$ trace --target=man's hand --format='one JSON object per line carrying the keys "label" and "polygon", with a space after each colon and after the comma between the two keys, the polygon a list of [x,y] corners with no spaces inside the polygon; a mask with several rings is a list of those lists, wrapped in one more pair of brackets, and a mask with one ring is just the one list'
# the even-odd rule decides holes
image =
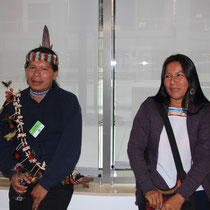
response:
{"label": "man's hand", "polygon": [[22,183],[21,185],[21,181],[23,181],[28,184],[30,184],[31,183],[24,174],[20,173],[16,173],[11,177],[11,181],[10,181],[13,188],[16,192],[21,194],[26,192],[27,190],[27,186],[24,186]]}
{"label": "man's hand", "polygon": [[180,210],[184,202],[184,198],[178,193],[176,194],[170,198],[165,202],[164,203],[161,209],[162,210]]}
{"label": "man's hand", "polygon": [[41,201],[44,199],[48,192],[46,189],[41,186],[42,185],[37,184],[34,188],[31,193],[32,199],[33,197],[33,203],[32,210],[37,210],[39,206]]}
{"label": "man's hand", "polygon": [[160,209],[162,207],[163,203],[163,197],[161,193],[156,190],[150,190],[152,191],[148,191],[145,195],[145,197],[148,201],[150,206],[155,209]]}

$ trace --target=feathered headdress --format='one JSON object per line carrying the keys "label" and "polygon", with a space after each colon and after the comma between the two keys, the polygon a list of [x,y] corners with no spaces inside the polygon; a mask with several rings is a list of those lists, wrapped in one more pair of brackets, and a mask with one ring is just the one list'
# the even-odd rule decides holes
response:
{"label": "feathered headdress", "polygon": [[53,45],[50,45],[50,38],[49,31],[46,25],[45,25],[43,30],[42,45],[40,46],[45,47],[51,49],[52,49]]}
{"label": "feathered headdress", "polygon": [[[26,56],[26,60],[27,62],[34,61],[44,61],[49,62],[53,64],[58,66],[58,59],[57,55],[48,53],[36,52],[30,51],[32,52],[29,52]],[[43,31],[42,43],[41,47],[43,47],[48,48],[52,50],[53,45],[50,45],[50,38],[48,29],[46,25],[45,24]]]}

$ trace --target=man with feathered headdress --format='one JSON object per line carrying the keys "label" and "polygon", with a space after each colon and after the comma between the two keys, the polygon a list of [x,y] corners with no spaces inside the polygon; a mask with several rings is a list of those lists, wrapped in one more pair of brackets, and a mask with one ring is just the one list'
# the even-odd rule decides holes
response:
{"label": "man with feathered headdress", "polygon": [[76,96],[72,93],[62,89],[58,85],[55,80],[58,74],[58,57],[50,44],[48,28],[45,26],[43,35],[42,46],[32,50],[26,55],[25,71],[29,87],[19,93],[15,94],[11,88],[7,87],[7,100],[3,106],[3,110],[0,116],[0,168],[3,174],[11,179],[11,183],[9,195],[10,201],[10,210],[29,210],[27,209],[37,210],[56,209],[63,210],[67,209],[69,203],[73,192],[73,187],[71,173],[74,169],[80,155],[81,147],[82,119],[80,106]]}

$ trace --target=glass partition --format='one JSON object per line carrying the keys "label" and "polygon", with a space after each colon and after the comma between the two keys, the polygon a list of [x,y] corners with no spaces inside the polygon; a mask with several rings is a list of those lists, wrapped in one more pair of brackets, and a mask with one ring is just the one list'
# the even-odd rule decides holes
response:
{"label": "glass partition", "polygon": [[115,49],[116,58],[115,89],[116,93],[115,102],[115,142],[114,167],[117,169],[130,169],[126,150],[133,119],[140,105],[147,97],[155,94],[159,88],[160,82],[160,76],[162,64],[167,57],[172,54],[179,53],[186,54],[193,60],[196,65],[201,84],[205,94],[210,100],[210,12],[210,2],[207,0],[198,1],[194,0],[181,1],[183,0],[134,0],[130,1],[124,0],[118,0],[116,4]]}
{"label": "glass partition", "polygon": [[[81,0],[41,0],[37,1],[31,0],[14,0],[16,1],[0,0],[0,75],[1,81],[12,81],[12,86],[15,90],[24,89],[27,85],[24,70],[25,56],[28,51],[39,46],[41,42],[44,25],[47,25],[50,33],[50,37],[53,48],[57,53],[59,58],[59,71],[58,82],[60,87],[72,92],[78,96],[81,105],[83,118],[83,132],[82,151],[80,159],[78,163],[78,167],[93,168],[96,175],[98,167],[98,117],[98,0],[92,0],[85,1]],[[4,87],[0,84],[0,103],[2,104],[5,98]]]}
{"label": "glass partition", "polygon": [[[58,53],[60,61],[58,84],[63,88],[73,92],[78,96],[82,108],[83,122],[83,131],[82,152],[77,167],[85,171],[85,174],[96,176],[101,173],[105,177],[104,182],[123,182],[134,181],[133,175],[130,169],[127,153],[127,145],[133,119],[140,105],[147,97],[155,94],[160,84],[160,74],[163,61],[170,55],[176,53],[182,53],[187,55],[195,62],[205,95],[210,99],[210,12],[210,0],[128,0],[38,0],[18,0],[14,1],[0,0],[0,78],[4,81],[12,80],[12,86],[16,91],[27,87],[24,70],[25,55],[30,50],[40,45],[44,25],[48,26],[54,50]],[[0,104],[4,102],[4,88],[0,85]]]}

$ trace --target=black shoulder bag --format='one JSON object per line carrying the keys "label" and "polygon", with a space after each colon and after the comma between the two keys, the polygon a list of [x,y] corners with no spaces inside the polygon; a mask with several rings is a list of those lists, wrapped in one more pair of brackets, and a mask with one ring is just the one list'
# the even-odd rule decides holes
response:
{"label": "black shoulder bag", "polygon": [[[159,103],[155,101],[155,103],[163,121],[165,126],[168,137],[172,152],[175,164],[177,171],[177,180],[180,180],[182,184],[186,176],[186,172],[184,171],[180,156],[178,149],[173,131],[167,114],[164,108],[163,104]],[[193,196],[190,196],[189,200],[183,203],[182,210],[196,210],[195,204]],[[167,190],[162,191],[160,190],[162,192],[167,194]]]}

